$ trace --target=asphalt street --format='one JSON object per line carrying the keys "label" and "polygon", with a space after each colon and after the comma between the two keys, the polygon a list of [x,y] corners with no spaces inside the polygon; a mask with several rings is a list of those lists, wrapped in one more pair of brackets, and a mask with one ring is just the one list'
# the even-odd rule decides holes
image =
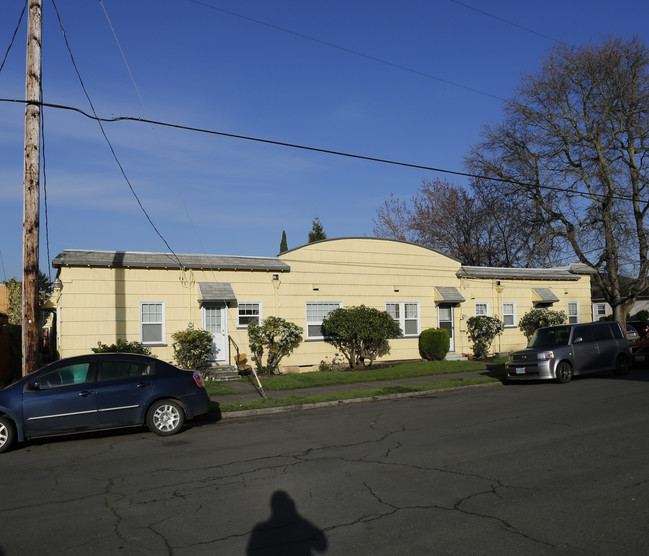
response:
{"label": "asphalt street", "polygon": [[285,554],[379,555],[388,554],[649,554],[649,383],[646,371],[635,371],[626,377],[601,376],[575,380],[568,385],[532,384],[478,388],[401,399],[235,419],[205,420],[173,437],[159,438],[143,429],[34,441],[0,457],[0,552],[5,555],[45,554],[172,554],[176,555]]}

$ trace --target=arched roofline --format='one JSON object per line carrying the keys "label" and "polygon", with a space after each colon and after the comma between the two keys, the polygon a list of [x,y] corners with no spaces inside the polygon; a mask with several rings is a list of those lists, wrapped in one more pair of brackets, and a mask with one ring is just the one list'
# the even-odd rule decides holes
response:
{"label": "arched roofline", "polygon": [[389,238],[383,238],[368,236],[352,236],[348,237],[345,237],[326,239],[302,245],[280,253],[276,256],[280,257],[292,252],[313,246],[330,242],[349,240],[367,240],[387,242],[398,243],[416,247],[429,251],[454,261],[461,263],[461,261],[434,249],[411,242]]}

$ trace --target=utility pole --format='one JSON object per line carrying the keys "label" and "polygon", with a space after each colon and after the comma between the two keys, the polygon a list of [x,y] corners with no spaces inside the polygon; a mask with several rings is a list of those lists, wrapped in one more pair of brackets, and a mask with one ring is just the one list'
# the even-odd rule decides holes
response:
{"label": "utility pole", "polygon": [[42,0],[29,0],[27,44],[25,125],[24,166],[23,260],[22,344],[23,376],[38,369],[40,325],[38,312],[39,300],[38,274],[39,270],[39,221],[40,187],[40,132],[41,72],[42,6]]}

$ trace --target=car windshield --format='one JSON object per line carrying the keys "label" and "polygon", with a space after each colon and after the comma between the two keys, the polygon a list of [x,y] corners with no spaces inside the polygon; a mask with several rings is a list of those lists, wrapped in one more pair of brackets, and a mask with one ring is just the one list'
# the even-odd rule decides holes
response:
{"label": "car windshield", "polygon": [[528,347],[545,347],[563,345],[567,345],[570,334],[570,327],[566,326],[558,326],[560,327],[541,328],[536,330],[528,342]]}

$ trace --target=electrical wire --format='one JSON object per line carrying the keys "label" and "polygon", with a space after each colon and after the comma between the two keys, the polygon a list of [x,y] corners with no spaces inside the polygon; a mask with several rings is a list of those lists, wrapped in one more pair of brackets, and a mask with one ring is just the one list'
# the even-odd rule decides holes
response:
{"label": "electrical wire", "polygon": [[12,47],[26,10],[28,4],[28,0],[26,0],[20,15],[18,22],[14,31],[9,45],[6,51],[1,64],[0,65],[0,74],[3,69],[7,59],[9,53]]}
{"label": "electrical wire", "polygon": [[[167,170],[179,196],[188,219],[192,227],[196,239],[205,255],[206,251],[193,219],[186,203],[178,182],[163,148],[160,140],[156,132],[155,126],[152,126],[152,131],[158,145],[160,151],[163,155]],[[142,95],[126,57],[125,53],[117,36],[117,34],[104,4],[103,0],[99,0],[108,24],[121,55],[124,64],[126,68],[141,105],[146,115],[147,109]]]}
{"label": "electrical wire", "polygon": [[[51,282],[51,267],[52,269],[50,252],[49,231],[48,201],[47,188],[47,183],[45,139],[45,110],[41,110],[40,117],[41,149],[43,184],[45,219],[45,229],[48,276]],[[40,99],[44,98],[43,94],[42,81],[41,79],[40,88]]]}
{"label": "electrical wire", "polygon": [[206,2],[199,0],[188,0],[193,3],[235,17],[276,30],[335,49],[382,64],[405,71],[430,79],[472,92],[481,95],[502,101],[503,98],[493,94],[455,82],[445,79],[435,75],[417,70],[404,65],[393,62],[327,41],[323,40],[279,26],[212,5]]}
{"label": "electrical wire", "polygon": [[520,29],[543,38],[561,44],[566,44],[562,41],[554,38],[548,35],[539,32],[511,21],[495,15],[491,13],[474,7],[458,0],[448,0],[451,2],[473,11]]}
{"label": "electrical wire", "polygon": [[[107,135],[102,122],[107,120],[99,118],[93,104],[88,92],[82,79],[71,49],[55,0],[51,0],[56,14],[66,47],[68,51],[73,66],[83,91],[95,117],[85,114],[98,123],[104,138],[108,145],[114,159],[119,168],[124,179],[127,183],[131,192],[149,223],[173,256],[182,270],[184,267],[182,263],[167,241],[155,225],[143,205],[125,171],[123,166],[118,158],[114,148]],[[39,103],[43,106],[45,104]]]}
{"label": "electrical wire", "polygon": [[[76,112],[88,118],[101,122],[111,122],[130,121],[200,133],[239,139],[273,145],[368,161],[435,172],[452,175],[515,185],[530,188],[535,187],[549,191],[569,194],[586,198],[604,198],[604,196],[565,188],[541,184],[531,184],[515,180],[481,175],[418,164],[403,162],[309,146],[224,132],[136,117],[128,116],[99,117],[96,113],[92,115],[79,108],[64,105],[24,100],[0,98],[0,102],[10,102],[34,104]],[[623,201],[633,201],[633,198],[620,195],[613,195],[608,198]]]}

